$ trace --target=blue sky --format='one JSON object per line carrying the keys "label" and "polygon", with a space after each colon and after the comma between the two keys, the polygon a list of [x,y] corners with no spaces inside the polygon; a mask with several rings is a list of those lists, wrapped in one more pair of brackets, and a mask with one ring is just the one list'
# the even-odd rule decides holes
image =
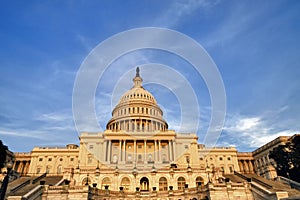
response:
{"label": "blue sky", "polygon": [[[227,112],[224,127],[218,142],[218,146],[236,146],[239,151],[251,151],[280,135],[292,135],[299,132],[300,124],[300,63],[300,2],[295,0],[283,1],[276,0],[252,1],[155,1],[2,1],[0,8],[0,137],[12,151],[29,151],[35,146],[61,146],[71,143],[78,143],[78,134],[74,124],[72,110],[72,93],[77,71],[85,58],[96,45],[113,35],[130,29],[150,26],[169,28],[183,33],[194,39],[204,47],[218,67],[225,85],[227,100]],[[186,77],[193,87],[200,105],[200,128],[197,133],[201,142],[208,126],[210,118],[210,97],[204,82],[200,76],[196,76],[192,67],[181,59],[169,53],[155,50],[142,50],[123,56],[111,65],[99,83],[96,94],[96,113],[100,126],[104,128],[109,118],[116,100],[111,101],[114,87],[122,74],[133,71],[134,67],[152,62],[165,64],[175,69]],[[153,93],[163,110],[171,129],[178,128],[180,111],[178,102],[174,94],[166,88],[155,84],[146,84],[146,89]],[[189,124],[184,129],[189,132]],[[122,95],[117,93],[115,99]]]}

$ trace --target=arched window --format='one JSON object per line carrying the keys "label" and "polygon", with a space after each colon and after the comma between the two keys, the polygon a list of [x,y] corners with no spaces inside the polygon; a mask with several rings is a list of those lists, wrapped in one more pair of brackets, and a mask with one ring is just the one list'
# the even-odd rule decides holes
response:
{"label": "arched window", "polygon": [[57,174],[61,174],[62,172],[62,166],[60,164],[57,168]]}
{"label": "arched window", "polygon": [[91,183],[91,179],[89,177],[85,177],[82,182],[82,185],[90,185]]}
{"label": "arched window", "polygon": [[37,167],[36,172],[36,174],[39,174],[41,170],[41,167]]}
{"label": "arched window", "polygon": [[121,187],[123,187],[123,190],[129,190],[130,186],[130,182],[129,178],[125,177],[124,177],[121,182]]}
{"label": "arched window", "polygon": [[51,166],[47,166],[46,169],[46,173],[49,174],[50,172],[50,170]]}
{"label": "arched window", "polygon": [[105,189],[105,186],[110,186],[111,185],[111,181],[110,178],[106,177],[102,180],[102,183],[101,188],[104,189]]}
{"label": "arched window", "polygon": [[148,154],[148,161],[151,162],[152,160],[152,154]]}
{"label": "arched window", "polygon": [[202,177],[197,177],[196,180],[196,186],[199,186],[204,185],[204,181]]}
{"label": "arched window", "polygon": [[113,156],[113,163],[117,163],[118,159],[117,155],[115,153]]}
{"label": "arched window", "polygon": [[185,184],[186,182],[184,177],[179,177],[177,180],[177,184],[178,190],[183,190],[185,188]]}
{"label": "arched window", "polygon": [[166,178],[165,177],[161,177],[159,180],[159,191],[167,191],[168,189],[168,183]]}

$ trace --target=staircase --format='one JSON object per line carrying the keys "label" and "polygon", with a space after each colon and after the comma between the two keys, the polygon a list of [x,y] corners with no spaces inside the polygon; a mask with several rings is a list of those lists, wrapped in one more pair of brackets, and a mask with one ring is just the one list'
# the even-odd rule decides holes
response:
{"label": "staircase", "polygon": [[32,196],[41,195],[42,191],[42,186],[40,185],[40,181],[44,182],[44,184],[49,185],[55,185],[58,183],[62,180],[62,176],[51,176],[47,177],[46,174],[44,174],[40,176],[26,177],[22,177],[13,181],[9,183],[6,196],[8,200],[11,199],[35,199],[33,198],[28,198]]}
{"label": "staircase", "polygon": [[239,180],[247,181],[251,183],[252,191],[255,198],[256,199],[262,200],[267,199],[265,200],[274,199],[300,199],[300,191],[296,189],[291,188],[290,186],[284,183],[277,181],[269,180],[255,174],[241,174],[235,171],[233,176],[231,174],[232,178],[228,177],[231,180]]}

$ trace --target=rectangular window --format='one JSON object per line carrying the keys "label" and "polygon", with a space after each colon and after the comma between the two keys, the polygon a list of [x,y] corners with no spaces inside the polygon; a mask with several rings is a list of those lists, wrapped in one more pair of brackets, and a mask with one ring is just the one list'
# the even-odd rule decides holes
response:
{"label": "rectangular window", "polygon": [[43,158],[39,158],[40,163],[42,160],[43,162]]}
{"label": "rectangular window", "polygon": [[142,147],[142,145],[138,145],[138,148],[141,149]]}

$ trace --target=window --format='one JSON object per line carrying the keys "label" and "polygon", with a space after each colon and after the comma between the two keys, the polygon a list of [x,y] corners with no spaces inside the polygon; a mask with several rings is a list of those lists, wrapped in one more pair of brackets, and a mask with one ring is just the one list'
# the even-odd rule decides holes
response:
{"label": "window", "polygon": [[92,155],[90,153],[88,156],[88,164],[91,164],[93,160],[92,159]]}
{"label": "window", "polygon": [[128,161],[132,161],[132,155],[130,154],[129,153],[127,159],[128,157]]}
{"label": "window", "polygon": [[177,184],[178,190],[183,190],[185,187],[185,182],[186,184],[185,179],[184,177],[179,177],[177,180]]}
{"label": "window", "polygon": [[41,168],[39,166],[36,171],[36,174],[39,174],[41,170]]}
{"label": "window", "polygon": [[203,157],[200,157],[200,160],[203,161]]}
{"label": "window", "polygon": [[168,189],[168,183],[166,178],[165,177],[161,177],[159,180],[159,191],[167,191]]}
{"label": "window", "polygon": [[63,161],[63,158],[60,158],[59,161]]}
{"label": "window", "polygon": [[70,161],[74,161],[74,158],[70,158]]}
{"label": "window", "polygon": [[219,160],[222,161],[224,159],[221,157],[219,157]]}
{"label": "window", "polygon": [[82,182],[82,185],[90,185],[91,183],[91,179],[87,177],[85,177]]}
{"label": "window", "polygon": [[185,145],[184,148],[187,149],[188,149],[188,145]]}
{"label": "window", "polygon": [[117,155],[115,153],[113,156],[113,163],[117,163],[118,159]]}
{"label": "window", "polygon": [[167,158],[166,154],[163,154],[162,156],[162,160],[163,162],[167,162]]}
{"label": "window", "polygon": [[148,161],[152,161],[152,154],[148,154]]}
{"label": "window", "polygon": [[130,145],[128,145],[128,149],[132,149],[132,146]]}
{"label": "window", "polygon": [[204,181],[202,177],[197,177],[196,180],[196,186],[198,187],[199,186],[204,185]]}
{"label": "window", "polygon": [[46,173],[49,174],[50,172],[50,166],[47,166],[46,169]]}
{"label": "window", "polygon": [[141,149],[142,147],[142,145],[138,145],[138,148]]}
{"label": "window", "polygon": [[57,168],[57,174],[61,174],[62,172],[62,166],[60,164]]}
{"label": "window", "polygon": [[162,145],[162,149],[166,149],[166,145]]}
{"label": "window", "polygon": [[39,158],[40,163],[42,160],[43,162],[43,158]]}
{"label": "window", "polygon": [[110,178],[106,177],[102,180],[102,183],[101,188],[104,189],[105,189],[105,186],[110,186],[111,185],[111,181]]}
{"label": "window", "polygon": [[232,174],[233,170],[233,167],[231,166],[230,165],[229,170]]}
{"label": "window", "polygon": [[142,155],[140,153],[138,156],[138,160],[141,161],[142,159]]}
{"label": "window", "polygon": [[221,172],[224,173],[224,167],[222,165],[221,170]]}
{"label": "window", "polygon": [[148,149],[151,149],[152,147],[152,145],[148,145]]}
{"label": "window", "polygon": [[52,158],[48,158],[48,161],[52,161]]}
{"label": "window", "polygon": [[228,156],[227,160],[231,160],[230,156],[229,158]]}
{"label": "window", "polygon": [[89,149],[93,149],[95,147],[93,145],[89,145]]}
{"label": "window", "polygon": [[130,182],[129,178],[125,177],[124,177],[121,182],[121,188],[122,186],[124,191],[129,190],[130,186]]}

